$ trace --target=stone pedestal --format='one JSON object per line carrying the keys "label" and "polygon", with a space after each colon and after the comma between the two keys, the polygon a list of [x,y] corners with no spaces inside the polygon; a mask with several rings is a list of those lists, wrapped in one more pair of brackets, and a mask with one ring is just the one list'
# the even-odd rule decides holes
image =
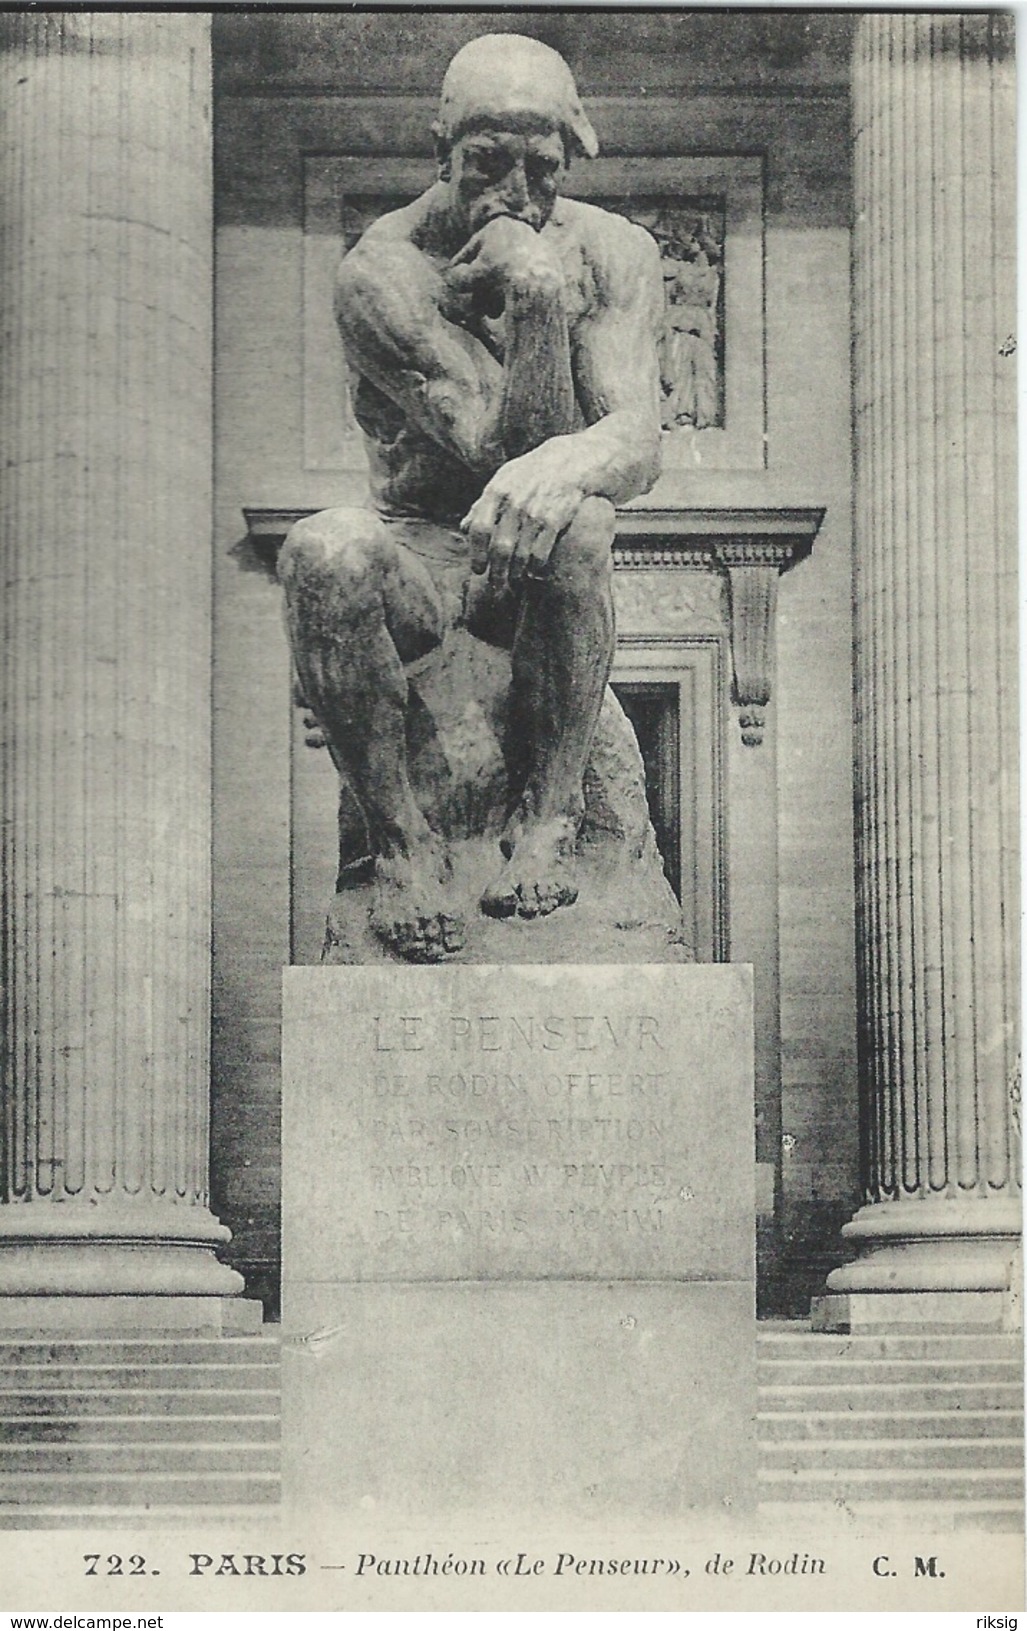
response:
{"label": "stone pedestal", "polygon": [[287,1502],[396,1516],[471,1514],[639,1518],[742,1506],[755,1500],[754,1437],[755,1383],[752,1003],[750,971],[736,966],[506,967],[455,965],[428,969],[295,968],[285,971],[283,1013],[283,1191],[284,1464]]}
{"label": "stone pedestal", "polygon": [[0,1221],[0,1297],[48,1297],[216,1296],[241,1290],[241,1279],[214,1256],[229,1234],[208,1211],[211,229],[209,19],[198,15],[10,14],[0,22],[0,316],[0,436],[5,458],[0,524],[5,583],[2,640],[5,1116]]}
{"label": "stone pedestal", "polygon": [[874,14],[858,22],[854,69],[857,508],[857,803],[865,1205],[844,1232],[858,1249],[857,1260],[831,1275],[816,1321],[846,1328],[907,1323],[1000,1323],[1021,1219],[1017,1039],[1017,632],[1014,389],[1014,101],[1012,23],[1000,15]]}

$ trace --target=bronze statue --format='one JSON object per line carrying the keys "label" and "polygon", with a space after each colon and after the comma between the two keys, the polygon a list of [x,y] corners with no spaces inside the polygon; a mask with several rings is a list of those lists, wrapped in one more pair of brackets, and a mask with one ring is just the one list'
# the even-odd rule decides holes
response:
{"label": "bronze statue", "polygon": [[571,156],[594,157],[598,144],[563,58],[536,40],[508,33],[477,38],[456,54],[445,76],[435,136],[439,178],[419,199],[377,220],[342,261],[335,310],[354,381],[354,406],[369,452],[373,509],[330,509],[293,527],[280,560],[292,647],[303,693],[363,814],[375,858],[374,929],[395,954],[433,961],[461,948],[464,926],[448,898],[446,841],[431,829],[412,792],[407,763],[408,666],[440,644],[452,619],[511,650],[509,710],[514,804],[501,839],[503,862],[481,896],[481,910],[494,916],[549,914],[577,898],[571,860],[583,809],[583,778],[614,654],[611,552],[616,505],[649,490],[659,472],[662,273],[656,244],[644,230],[595,206],[558,196]]}

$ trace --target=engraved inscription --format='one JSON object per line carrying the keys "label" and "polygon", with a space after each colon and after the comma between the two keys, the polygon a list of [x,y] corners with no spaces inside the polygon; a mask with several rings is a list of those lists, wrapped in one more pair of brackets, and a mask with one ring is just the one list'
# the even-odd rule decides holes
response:
{"label": "engraved inscription", "polygon": [[[631,1159],[637,1145],[660,1146],[665,1136],[663,1122],[651,1108],[684,1087],[673,1071],[659,1066],[666,1051],[658,1016],[650,1013],[418,1013],[387,1011],[366,1018],[365,1046],[373,1056],[391,1055],[396,1063],[369,1073],[361,1110],[365,1129],[384,1159],[369,1164],[375,1236],[426,1231],[448,1235],[548,1235],[552,1230],[660,1233],[676,1177],[662,1161]],[[585,1057],[598,1054],[621,1068],[591,1070]],[[420,1067],[413,1055],[429,1053],[435,1068]],[[523,1160],[524,1149],[534,1150],[540,1159]],[[414,1104],[422,1113],[404,1115],[404,1106]],[[455,1068],[437,1069],[440,1055]]]}
{"label": "engraved inscription", "polygon": [[376,1051],[420,1051],[425,1045],[424,1038],[430,1036],[436,1044],[440,1041],[452,1051],[461,1047],[471,1051],[498,1052],[506,1048],[549,1052],[565,1050],[593,1051],[602,1046],[640,1051],[660,1048],[658,1019],[652,1015],[612,1016],[608,1014],[549,1015],[513,1014],[504,1017],[496,1014],[433,1016],[414,1014],[372,1016],[373,1045]]}
{"label": "engraved inscription", "polygon": [[751,1249],[752,1090],[749,973],[726,967],[560,967],[557,978],[544,966],[404,969],[404,980],[372,968],[289,970],[285,1027],[286,1214],[304,1221],[286,1236],[291,1271],[303,1280],[747,1277]]}

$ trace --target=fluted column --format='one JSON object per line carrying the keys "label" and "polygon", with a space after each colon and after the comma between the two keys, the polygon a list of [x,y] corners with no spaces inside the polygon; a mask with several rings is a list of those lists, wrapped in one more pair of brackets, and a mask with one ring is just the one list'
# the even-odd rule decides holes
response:
{"label": "fluted column", "polygon": [[0,1215],[0,1294],[216,1294],[240,1290],[241,1278],[216,1260],[213,1248],[229,1236],[207,1209],[210,811],[211,193],[209,18],[185,14],[14,14],[0,20],[0,305],[2,311],[0,540],[4,567],[2,680],[3,772],[4,1137]]}
{"label": "fluted column", "polygon": [[854,63],[857,536],[856,611],[857,819],[865,1205],[845,1231],[860,1256],[828,1279],[831,1291],[864,1294],[863,1317],[895,1317],[900,1305],[877,1293],[915,1293],[927,1317],[974,1317],[1005,1285],[1020,1219],[1017,1036],[1017,715],[1014,388],[1014,94],[1011,20],[999,15],[918,14],[861,16]]}

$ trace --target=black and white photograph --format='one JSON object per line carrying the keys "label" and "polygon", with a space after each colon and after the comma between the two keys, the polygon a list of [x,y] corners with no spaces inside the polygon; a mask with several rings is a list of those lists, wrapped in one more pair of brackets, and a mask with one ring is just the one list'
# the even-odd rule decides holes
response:
{"label": "black and white photograph", "polygon": [[1024,1603],[1017,377],[1016,10],[253,5],[0,9],[0,435],[3,1113],[0,1140],[0,1614],[80,1614],[147,1631],[167,1611],[974,1611],[1005,1627]]}

